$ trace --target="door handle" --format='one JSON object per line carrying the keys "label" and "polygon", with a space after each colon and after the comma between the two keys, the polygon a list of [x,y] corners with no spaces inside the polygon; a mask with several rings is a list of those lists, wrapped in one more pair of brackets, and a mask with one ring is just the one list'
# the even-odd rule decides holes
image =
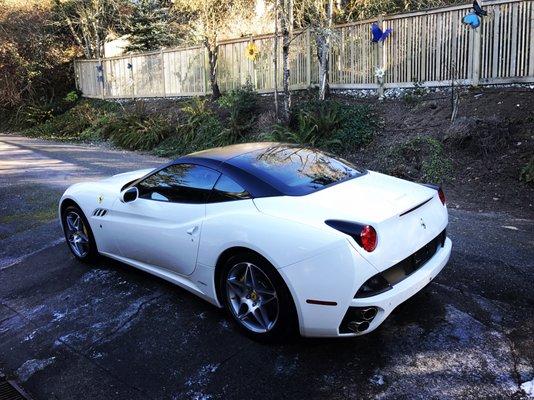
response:
{"label": "door handle", "polygon": [[187,230],[187,234],[191,235],[191,236],[198,230],[198,226],[195,226]]}

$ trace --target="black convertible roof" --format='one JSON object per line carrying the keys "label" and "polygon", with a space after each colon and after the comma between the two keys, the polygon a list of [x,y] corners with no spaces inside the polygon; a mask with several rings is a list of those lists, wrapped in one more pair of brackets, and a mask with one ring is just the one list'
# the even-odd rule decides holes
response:
{"label": "black convertible roof", "polygon": [[[266,197],[286,195],[293,196],[305,195],[362,174],[346,162],[321,151],[297,144],[270,142],[259,142],[257,143],[245,143],[210,149],[186,155],[175,160],[171,164],[191,163],[205,166],[216,170],[228,176],[239,184],[254,197]],[[318,155],[324,158],[320,162],[314,161]],[[326,158],[333,161],[325,162]]]}
{"label": "black convertible roof", "polygon": [[[267,197],[284,195],[284,193],[277,188],[273,186],[271,182],[264,181],[248,171],[244,170],[241,166],[233,165],[228,162],[232,159],[248,153],[265,150],[280,146],[285,147],[285,144],[270,142],[257,142],[255,143],[248,143],[238,144],[204,150],[186,155],[175,160],[170,164],[181,163],[194,163],[215,169],[228,176],[237,182],[249,193],[254,197]],[[294,145],[288,144],[288,148]]]}
{"label": "black convertible roof", "polygon": [[[235,157],[248,153],[277,146],[284,145],[284,144],[272,142],[257,142],[255,143],[250,143],[236,144],[223,147],[214,148],[197,152],[178,158],[175,162],[181,162],[185,159],[189,159],[193,158],[198,159],[204,159],[225,162]],[[291,144],[286,146],[292,146]]]}

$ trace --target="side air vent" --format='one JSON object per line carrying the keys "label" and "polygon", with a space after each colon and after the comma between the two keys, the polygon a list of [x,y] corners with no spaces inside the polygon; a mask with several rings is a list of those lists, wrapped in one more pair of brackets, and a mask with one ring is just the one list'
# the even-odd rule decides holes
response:
{"label": "side air vent", "polygon": [[96,209],[95,209],[92,215],[98,217],[102,217],[106,215],[107,214],[107,210],[106,209],[98,208]]}

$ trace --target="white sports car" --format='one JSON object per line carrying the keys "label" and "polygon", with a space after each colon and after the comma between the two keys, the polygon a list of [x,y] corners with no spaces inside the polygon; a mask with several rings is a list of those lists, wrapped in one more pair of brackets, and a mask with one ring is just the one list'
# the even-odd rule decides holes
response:
{"label": "white sports car", "polygon": [[83,261],[92,260],[99,254],[113,258],[177,284],[219,307],[225,307],[238,326],[255,338],[267,340],[284,337],[298,328],[302,336],[337,337],[361,335],[377,328],[395,307],[422,289],[443,269],[451,254],[451,241],[445,236],[448,218],[444,195],[440,188],[406,181],[375,172],[358,169],[346,161],[315,149],[276,143],[254,143],[229,146],[187,155],[159,168],[119,174],[96,182],[81,183],[70,186],[61,198],[59,206],[61,221],[69,247],[75,257]]}

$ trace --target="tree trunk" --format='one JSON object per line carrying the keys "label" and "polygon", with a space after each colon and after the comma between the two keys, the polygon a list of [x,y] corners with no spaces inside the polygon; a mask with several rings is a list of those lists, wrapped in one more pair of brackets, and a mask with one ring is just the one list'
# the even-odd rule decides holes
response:
{"label": "tree trunk", "polygon": [[322,32],[316,35],[317,53],[319,64],[319,100],[325,100],[328,90],[328,80],[329,48],[329,44],[326,35]]}
{"label": "tree trunk", "polygon": [[280,0],[279,4],[280,6],[280,26],[282,34],[282,45],[283,67],[283,108],[282,119],[286,124],[289,120],[291,104],[291,95],[289,89],[290,70],[289,69],[289,52],[291,40],[291,34],[292,28],[289,22],[291,19],[288,15],[290,10],[292,10],[292,0]]}
{"label": "tree trunk", "polygon": [[275,5],[275,26],[273,42],[273,58],[274,80],[274,101],[275,115],[275,119],[278,124],[279,121],[279,113],[278,90],[278,20],[279,16],[278,9],[278,5]]}
{"label": "tree trunk", "polygon": [[219,45],[210,45],[209,41],[205,40],[204,42],[208,52],[209,70],[209,74],[210,84],[212,91],[212,99],[217,100],[221,95],[221,93],[218,84],[217,77],[218,57]]}
{"label": "tree trunk", "polygon": [[72,35],[79,47],[83,49],[85,57],[89,59],[91,55],[90,52],[89,48],[83,43],[81,38],[80,37],[76,32],[73,25],[72,21],[68,15],[63,11],[61,3],[58,2],[58,6],[63,16]]}
{"label": "tree trunk", "polygon": [[82,33],[83,39],[84,40],[89,58],[93,58],[95,57],[95,53],[91,36],[87,26],[87,19],[83,18],[84,19],[81,18],[80,28]]}
{"label": "tree trunk", "polygon": [[328,0],[327,9],[327,26],[322,28],[316,37],[317,49],[317,54],[319,61],[319,100],[323,101],[329,93],[329,59],[330,55],[331,41],[333,18],[333,6],[334,8],[333,0]]}

